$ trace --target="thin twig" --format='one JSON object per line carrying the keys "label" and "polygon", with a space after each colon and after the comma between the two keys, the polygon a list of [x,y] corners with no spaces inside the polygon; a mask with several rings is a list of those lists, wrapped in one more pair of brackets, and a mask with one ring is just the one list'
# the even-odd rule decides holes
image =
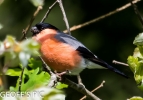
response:
{"label": "thin twig", "polygon": [[50,68],[49,69],[49,65],[48,67],[47,65],[41,56],[38,57],[41,59],[41,60],[43,64],[46,68],[48,72],[49,73],[51,78],[50,79],[49,83],[48,83],[47,87],[50,88],[54,87],[56,84],[58,79],[56,74],[52,72]]}
{"label": "thin twig", "polygon": [[101,84],[90,92],[94,92],[100,88],[103,87],[103,86],[105,82],[104,79]]}
{"label": "thin twig", "polygon": [[38,57],[41,59],[41,60],[44,66],[44,68],[45,66],[50,75],[53,73],[49,67],[48,65],[47,67],[47,65],[41,56]]}
{"label": "thin twig", "polygon": [[52,9],[57,3],[57,1],[55,1],[48,9],[46,13],[41,21],[41,23],[45,21],[45,20],[48,16]]}
{"label": "thin twig", "polygon": [[137,7],[133,2],[132,0],[129,0],[131,4],[134,9],[134,10],[140,21],[143,26],[143,18],[140,13]]}
{"label": "thin twig", "polygon": [[[73,31],[81,28],[90,24],[94,23],[103,19],[110,16],[123,10],[131,6],[131,5],[132,4],[128,3],[123,6],[119,8],[118,8],[115,10],[108,13],[96,18],[86,22],[72,27],[71,26],[70,31]],[[142,0],[134,0],[133,3],[137,3],[138,2]],[[62,31],[65,33],[66,33],[69,31],[67,30]]]}
{"label": "thin twig", "polygon": [[85,95],[88,95],[86,96],[90,98],[90,100],[102,100],[88,90],[82,86],[75,83],[66,78],[65,79],[63,82],[72,88],[80,92]]}
{"label": "thin twig", "polygon": [[0,84],[2,87],[2,89],[6,91],[8,88],[7,79],[4,72],[3,73],[3,69],[1,63],[0,64],[0,71],[1,75],[0,76],[1,80],[1,84]]}
{"label": "thin twig", "polygon": [[62,0],[57,0],[57,2],[58,2],[62,12],[63,16],[63,18],[65,22],[67,29],[68,34],[72,35],[71,34],[69,25],[66,15],[62,2]]}
{"label": "thin twig", "polygon": [[111,61],[115,64],[117,64],[125,66],[130,66],[128,64],[121,62],[115,60]]}
{"label": "thin twig", "polygon": [[23,35],[22,34],[21,40],[26,39],[26,36],[27,32],[30,28],[35,18],[39,12],[42,8],[42,6],[38,6],[36,11],[34,13],[27,27],[25,27],[27,28],[22,31]]}
{"label": "thin twig", "polygon": [[[103,86],[105,82],[104,79],[101,84],[97,87],[91,91],[92,93],[99,89],[99,88],[103,87]],[[87,96],[85,96],[80,99],[81,100],[87,99],[86,98]]]}
{"label": "thin twig", "polygon": [[19,81],[18,92],[21,92],[22,81],[24,72],[25,67],[22,67],[21,76],[20,74]]}

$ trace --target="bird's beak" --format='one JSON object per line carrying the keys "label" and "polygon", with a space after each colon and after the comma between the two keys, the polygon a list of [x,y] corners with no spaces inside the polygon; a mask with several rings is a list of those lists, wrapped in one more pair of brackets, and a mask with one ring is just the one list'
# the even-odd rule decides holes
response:
{"label": "bird's beak", "polygon": [[37,28],[37,26],[36,28],[35,26],[31,28],[31,32],[33,33],[32,36],[34,36],[40,32]]}

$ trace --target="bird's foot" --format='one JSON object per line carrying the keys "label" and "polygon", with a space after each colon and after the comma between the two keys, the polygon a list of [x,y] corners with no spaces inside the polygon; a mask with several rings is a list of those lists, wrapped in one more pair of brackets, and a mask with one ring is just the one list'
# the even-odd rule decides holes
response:
{"label": "bird's foot", "polygon": [[54,71],[56,75],[59,79],[60,82],[62,80],[62,76],[66,74],[69,74],[70,73],[69,70],[65,70],[67,71],[64,71],[60,73],[59,73],[56,71]]}

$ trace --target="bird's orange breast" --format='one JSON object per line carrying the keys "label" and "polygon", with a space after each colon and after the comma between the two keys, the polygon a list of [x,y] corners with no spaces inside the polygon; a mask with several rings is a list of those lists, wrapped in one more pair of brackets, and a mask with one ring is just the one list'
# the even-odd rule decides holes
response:
{"label": "bird's orange breast", "polygon": [[56,34],[46,34],[48,35],[44,35],[44,37],[38,38],[38,39],[41,44],[40,52],[41,52],[42,57],[44,60],[49,66],[50,67],[54,70],[56,70],[58,72],[66,71],[67,70],[71,70],[77,67],[78,67],[79,64],[82,58],[81,57],[78,52],[79,51],[77,51],[71,46],[65,43],[63,43],[55,39],[54,36]]}
{"label": "bird's orange breast", "polygon": [[42,56],[45,61],[52,69],[57,71],[60,72],[67,70],[71,70],[75,68],[80,62],[81,58],[78,53],[78,52],[73,49],[73,48],[68,45],[57,41],[52,39],[50,39],[46,40],[41,46],[41,50],[40,48],[42,55]]}

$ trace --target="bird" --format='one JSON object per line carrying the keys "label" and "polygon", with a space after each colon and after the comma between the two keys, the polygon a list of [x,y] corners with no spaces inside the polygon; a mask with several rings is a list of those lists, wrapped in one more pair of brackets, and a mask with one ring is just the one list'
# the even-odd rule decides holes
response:
{"label": "bird", "polygon": [[33,39],[40,43],[41,47],[40,48],[40,52],[41,56],[48,66],[53,70],[57,72],[63,72],[68,70],[69,71],[68,75],[78,75],[85,69],[108,69],[126,78],[128,78],[129,77],[122,72],[108,64],[106,62],[99,58],[93,53],[84,45],[74,37],[70,35],[63,32],[59,29],[53,25],[48,23],[39,23],[37,24],[31,28],[32,35]]}

